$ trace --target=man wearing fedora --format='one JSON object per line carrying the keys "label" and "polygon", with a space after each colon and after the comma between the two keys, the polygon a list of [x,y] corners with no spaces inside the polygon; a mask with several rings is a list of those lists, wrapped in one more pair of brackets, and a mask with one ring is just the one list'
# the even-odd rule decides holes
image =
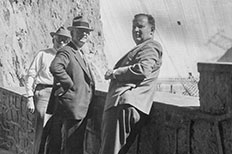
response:
{"label": "man wearing fedora", "polygon": [[70,42],[65,46],[58,51],[55,57],[50,66],[50,70],[54,77],[54,85],[48,107],[47,112],[53,114],[53,116],[59,115],[62,119],[62,126],[61,131],[62,137],[62,141],[60,149],[62,154],[82,154],[84,149],[83,150],[83,145],[84,135],[89,107],[93,97],[94,93],[95,86],[94,79],[88,64],[82,51],[82,47],[86,42],[88,38],[89,33],[94,30],[89,27],[89,23],[85,21],[82,17],[75,17],[71,26],[67,28],[71,33],[72,38]]}
{"label": "man wearing fedora", "polygon": [[37,53],[28,70],[26,78],[26,82],[27,102],[27,106],[30,112],[34,113],[35,110],[36,119],[35,126],[35,136],[34,141],[33,154],[37,154],[39,149],[43,127],[46,123],[49,117],[46,113],[45,115],[48,103],[53,84],[53,77],[49,70],[50,65],[56,54],[58,49],[59,49],[70,41],[71,35],[70,37],[70,32],[65,28],[64,27],[60,27],[56,32],[51,32],[50,34],[52,38],[53,46],[54,47],[42,50],[41,50]]}

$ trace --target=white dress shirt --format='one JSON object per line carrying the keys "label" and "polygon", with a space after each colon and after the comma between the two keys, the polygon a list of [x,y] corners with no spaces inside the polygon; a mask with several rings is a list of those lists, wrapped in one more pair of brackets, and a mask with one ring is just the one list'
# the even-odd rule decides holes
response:
{"label": "white dress shirt", "polygon": [[34,94],[34,89],[37,84],[45,84],[52,85],[53,83],[53,77],[49,70],[50,65],[56,54],[56,50],[53,48],[47,48],[49,49],[42,50],[38,52],[31,64],[29,69],[28,70],[26,80],[26,88],[27,96],[33,96]]}

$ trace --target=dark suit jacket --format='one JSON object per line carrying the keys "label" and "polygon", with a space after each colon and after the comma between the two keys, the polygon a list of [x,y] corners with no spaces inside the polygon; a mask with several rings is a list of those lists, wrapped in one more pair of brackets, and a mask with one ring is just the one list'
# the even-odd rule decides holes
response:
{"label": "dark suit jacket", "polygon": [[[54,114],[61,114],[64,118],[73,119],[83,119],[86,115],[91,101],[94,94],[94,81],[93,76],[89,67],[88,64],[86,65],[78,50],[72,42],[70,43],[58,51],[55,57],[50,66],[50,70],[54,77],[54,83],[53,88],[49,102],[48,106],[47,113]],[[57,96],[56,92],[62,90],[62,93]]]}
{"label": "dark suit jacket", "polygon": [[156,83],[162,62],[162,49],[160,44],[152,39],[150,39],[140,44],[130,51],[117,62],[114,68],[116,72],[115,71],[115,75],[116,79],[111,80],[106,100],[105,109],[106,110],[110,108],[119,104],[129,104],[135,107],[139,110],[146,114],[149,114],[153,101],[156,88]]}

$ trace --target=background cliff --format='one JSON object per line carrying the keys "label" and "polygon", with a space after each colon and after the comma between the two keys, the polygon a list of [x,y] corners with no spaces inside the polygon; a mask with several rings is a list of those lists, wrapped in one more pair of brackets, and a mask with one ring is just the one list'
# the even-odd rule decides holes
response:
{"label": "background cliff", "polygon": [[84,14],[90,23],[94,30],[90,36],[90,41],[85,47],[89,49],[87,56],[91,64],[91,67],[94,71],[96,79],[100,82],[104,81],[102,75],[105,71],[107,65],[103,51],[103,38],[99,2],[98,0],[26,0],[2,0],[0,3],[0,86],[7,86],[14,87],[23,86],[24,82],[24,77],[29,66],[35,54],[40,50],[52,46],[51,38],[49,33],[56,30],[60,25],[68,26],[72,24],[73,17],[79,15]]}

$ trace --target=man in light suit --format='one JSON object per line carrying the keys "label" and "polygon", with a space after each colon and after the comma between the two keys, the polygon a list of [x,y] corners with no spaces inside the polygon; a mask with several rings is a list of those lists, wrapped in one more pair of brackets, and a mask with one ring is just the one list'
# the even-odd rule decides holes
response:
{"label": "man in light suit", "polygon": [[62,124],[61,133],[62,137],[62,141],[60,149],[62,154],[83,154],[83,145],[84,133],[86,125],[87,120],[86,119],[90,104],[92,100],[94,93],[95,85],[92,73],[86,60],[81,48],[86,42],[88,38],[89,33],[94,29],[89,28],[89,23],[85,21],[82,17],[75,17],[71,26],[67,28],[71,33],[72,38],[71,42],[59,50],[56,55],[50,66],[50,70],[54,77],[54,81],[53,88],[48,106],[47,113],[53,114],[53,115],[61,118]]}
{"label": "man in light suit", "polygon": [[156,82],[162,62],[162,49],[160,44],[153,39],[155,28],[155,20],[150,14],[138,14],[134,16],[133,24],[133,28],[132,30],[133,38],[137,46],[130,51],[117,62],[113,70],[108,70],[105,75],[105,79],[111,79],[111,80],[104,110],[102,122],[102,129],[100,154],[126,154],[142,127],[145,123],[151,109],[154,97],[156,86]]}

